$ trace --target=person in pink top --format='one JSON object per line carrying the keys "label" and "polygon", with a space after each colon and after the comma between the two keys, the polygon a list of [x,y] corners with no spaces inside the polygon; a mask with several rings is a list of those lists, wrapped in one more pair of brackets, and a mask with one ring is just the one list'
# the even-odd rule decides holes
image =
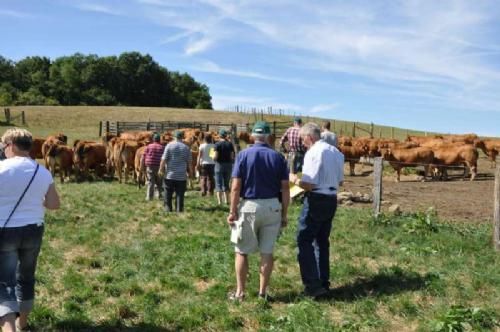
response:
{"label": "person in pink top", "polygon": [[155,190],[155,186],[158,191],[158,195],[161,200],[162,196],[162,178],[158,175],[160,167],[161,160],[164,150],[164,146],[160,142],[161,138],[158,133],[154,133],[152,137],[153,142],[146,146],[142,160],[146,169],[146,200],[149,201],[153,199]]}

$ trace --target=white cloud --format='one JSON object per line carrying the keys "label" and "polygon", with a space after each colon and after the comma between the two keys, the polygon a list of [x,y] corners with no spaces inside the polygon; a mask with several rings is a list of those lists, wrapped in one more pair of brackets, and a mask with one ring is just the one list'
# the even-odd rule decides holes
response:
{"label": "white cloud", "polygon": [[20,19],[27,18],[31,18],[34,16],[30,13],[23,12],[12,10],[0,9],[0,16],[4,16],[16,18]]}
{"label": "white cloud", "polygon": [[93,12],[111,15],[119,16],[123,15],[123,13],[117,10],[100,4],[90,3],[81,3],[76,5],[77,8],[83,11]]}
{"label": "white cloud", "polygon": [[340,105],[338,103],[335,103],[331,104],[321,104],[313,106],[309,111],[309,113],[315,114],[319,113],[323,113],[332,111],[337,109]]}
{"label": "white cloud", "polygon": [[204,72],[227,75],[243,77],[283,83],[300,86],[307,86],[304,82],[298,79],[292,78],[285,78],[273,76],[268,75],[257,72],[251,71],[238,70],[223,68],[217,64],[210,61],[206,61],[201,64],[193,67],[193,70]]}

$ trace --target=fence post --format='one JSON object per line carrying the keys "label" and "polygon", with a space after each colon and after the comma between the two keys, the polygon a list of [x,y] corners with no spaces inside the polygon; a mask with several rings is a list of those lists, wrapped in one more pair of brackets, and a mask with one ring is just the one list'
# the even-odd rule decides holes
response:
{"label": "fence post", "polygon": [[370,138],[371,138],[375,137],[373,136],[374,126],[373,122],[371,123],[370,124]]}
{"label": "fence post", "polygon": [[391,127],[391,138],[394,139],[394,127]]}
{"label": "fence post", "polygon": [[276,121],[273,121],[273,134],[276,135]]}
{"label": "fence post", "polygon": [[333,120],[333,131],[335,134],[336,130],[336,120]]}
{"label": "fence post", "polygon": [[7,125],[8,124],[10,124],[11,118],[10,109],[8,108],[4,108],[4,112]]}
{"label": "fence post", "polygon": [[382,187],[382,177],[383,165],[383,161],[382,157],[376,157],[374,160],[374,170],[373,174],[374,178],[373,197],[373,208],[374,216],[377,217],[379,216],[381,209]]}
{"label": "fence post", "polygon": [[109,121],[106,121],[106,133],[109,133],[110,129],[110,125]]}
{"label": "fence post", "polygon": [[494,208],[493,225],[494,223],[493,240],[494,248],[498,251],[500,251],[500,164],[496,169],[495,175],[494,198]]}
{"label": "fence post", "polygon": [[356,124],[357,123],[353,122],[352,133],[352,137],[355,137],[356,129]]}
{"label": "fence post", "polygon": [[99,121],[99,137],[102,137],[102,125],[103,125],[102,121]]}
{"label": "fence post", "polygon": [[25,116],[25,112],[23,111],[21,112],[21,116],[22,124],[25,125],[26,123]]}

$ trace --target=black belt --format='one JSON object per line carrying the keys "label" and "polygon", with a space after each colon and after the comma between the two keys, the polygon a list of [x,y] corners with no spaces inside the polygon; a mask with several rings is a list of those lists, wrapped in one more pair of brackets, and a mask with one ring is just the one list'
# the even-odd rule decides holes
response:
{"label": "black belt", "polygon": [[325,189],[332,191],[334,191],[337,189],[334,187],[330,187],[326,188],[316,188],[312,189],[313,192],[316,191],[326,190]]}

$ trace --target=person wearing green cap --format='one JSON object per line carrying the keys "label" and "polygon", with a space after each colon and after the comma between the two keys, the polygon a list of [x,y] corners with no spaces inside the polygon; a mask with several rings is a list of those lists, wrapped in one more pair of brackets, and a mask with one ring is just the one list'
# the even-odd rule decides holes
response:
{"label": "person wearing green cap", "polygon": [[[300,117],[295,117],[294,122],[292,127],[288,128],[282,137],[280,143],[280,145],[283,151],[288,153],[287,157],[290,171],[292,174],[296,174],[299,172],[301,172],[304,158],[305,150],[302,139],[299,133],[299,131],[302,125],[302,121]],[[289,143],[287,148],[286,143]]]}
{"label": "person wearing green cap", "polygon": [[154,196],[155,188],[157,189],[159,198],[162,199],[162,180],[158,174],[160,169],[161,158],[163,154],[164,150],[164,145],[160,144],[161,136],[157,133],[153,133],[152,138],[153,142],[147,145],[145,148],[143,156],[141,159],[141,166],[144,166],[146,169],[146,200],[148,201],[152,200]]}
{"label": "person wearing green cap", "polygon": [[235,245],[236,291],[229,296],[231,300],[240,301],[244,299],[248,272],[248,255],[259,250],[261,258],[260,270],[259,298],[269,300],[267,290],[273,268],[273,253],[275,244],[281,228],[286,226],[288,221],[287,212],[290,198],[289,183],[289,174],[286,161],[283,156],[268,144],[270,129],[267,123],[260,121],[255,123],[252,133],[255,144],[239,153],[233,169],[232,176],[230,213],[226,220],[231,227],[231,240]]}
{"label": "person wearing green cap", "polygon": [[229,185],[232,167],[235,155],[234,151],[234,147],[232,143],[228,138],[227,131],[224,129],[220,129],[219,134],[221,138],[215,145],[215,154],[214,158],[215,164],[215,189],[217,196],[218,204],[228,204],[229,190]]}

